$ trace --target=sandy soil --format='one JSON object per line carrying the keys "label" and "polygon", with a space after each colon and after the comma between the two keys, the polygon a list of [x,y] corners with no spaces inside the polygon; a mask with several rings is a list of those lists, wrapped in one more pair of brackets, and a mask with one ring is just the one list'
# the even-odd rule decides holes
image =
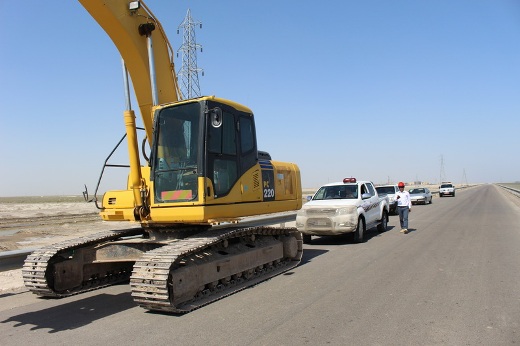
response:
{"label": "sandy soil", "polygon": [[[0,251],[28,250],[45,246],[69,239],[76,238],[103,230],[133,227],[137,225],[126,222],[106,222],[101,220],[97,209],[93,203],[79,202],[53,202],[47,200],[43,203],[34,203],[0,202]],[[0,292],[24,291],[21,269],[0,272]]]}
{"label": "sandy soil", "polygon": [[5,251],[35,248],[65,240],[78,237],[105,229],[132,227],[128,222],[106,222],[101,219],[94,204],[83,202],[71,202],[67,203],[0,203],[0,251]]}

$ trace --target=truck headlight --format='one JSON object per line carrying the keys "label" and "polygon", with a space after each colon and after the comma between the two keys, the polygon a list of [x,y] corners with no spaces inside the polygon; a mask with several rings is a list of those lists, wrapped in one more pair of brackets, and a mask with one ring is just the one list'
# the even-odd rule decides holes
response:
{"label": "truck headlight", "polygon": [[337,214],[340,215],[346,215],[353,214],[355,213],[357,217],[357,207],[355,206],[349,205],[351,206],[347,206],[339,208],[338,207]]}

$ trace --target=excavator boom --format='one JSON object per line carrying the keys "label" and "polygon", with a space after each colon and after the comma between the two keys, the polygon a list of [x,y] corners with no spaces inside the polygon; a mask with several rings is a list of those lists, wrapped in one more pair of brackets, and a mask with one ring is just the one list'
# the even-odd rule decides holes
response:
{"label": "excavator boom", "polygon": [[[157,104],[163,104],[179,101],[181,98],[173,62],[173,50],[160,23],[143,2],[132,2],[140,4],[137,9],[130,9],[130,0],[78,0],[81,4],[90,14],[110,37],[117,48],[129,71],[148,140],[151,141],[153,124],[152,120],[153,94],[153,82],[156,86],[157,96]],[[150,64],[148,50],[148,45],[145,32],[139,29],[151,24],[155,27],[153,34],[153,53],[154,59],[153,63],[160,72],[154,75],[155,81],[150,80],[153,76],[150,70]]]}

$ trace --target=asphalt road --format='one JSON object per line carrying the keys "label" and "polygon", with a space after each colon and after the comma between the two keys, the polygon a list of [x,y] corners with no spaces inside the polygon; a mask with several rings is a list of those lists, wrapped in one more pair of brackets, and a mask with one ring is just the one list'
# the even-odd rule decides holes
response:
{"label": "asphalt road", "polygon": [[435,198],[432,205],[414,206],[410,215],[410,234],[399,234],[398,216],[390,216],[390,231],[380,234],[372,230],[366,243],[356,244],[346,238],[315,238],[313,245],[306,245],[302,264],[288,273],[182,316],[151,313],[135,306],[125,284],[59,300],[38,298],[27,292],[0,296],[0,345],[67,345],[72,344],[105,345],[109,343],[133,345],[374,345],[506,345],[520,343],[520,208],[494,185],[485,185],[458,192],[456,197]]}

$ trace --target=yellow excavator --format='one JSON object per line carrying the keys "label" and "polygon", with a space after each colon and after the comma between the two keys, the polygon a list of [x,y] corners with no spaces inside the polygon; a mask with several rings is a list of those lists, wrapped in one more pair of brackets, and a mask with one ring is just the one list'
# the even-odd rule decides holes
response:
{"label": "yellow excavator", "polygon": [[[107,191],[103,196],[100,214],[104,221],[126,221],[137,223],[138,227],[103,232],[39,249],[27,257],[22,270],[25,286],[37,295],[59,298],[126,281],[130,283],[133,298],[138,305],[148,310],[185,313],[298,266],[302,256],[302,236],[296,229],[261,226],[239,227],[244,217],[301,209],[302,201],[300,172],[297,164],[273,161],[269,154],[258,150],[253,112],[247,107],[225,99],[209,96],[183,100],[179,91],[173,60],[173,51],[161,25],[143,1],[113,0],[78,0],[112,39],[122,57],[126,95],[124,118],[129,157],[129,176],[126,190]],[[135,115],[130,102],[128,72],[143,121],[149,153],[141,160]]]}

